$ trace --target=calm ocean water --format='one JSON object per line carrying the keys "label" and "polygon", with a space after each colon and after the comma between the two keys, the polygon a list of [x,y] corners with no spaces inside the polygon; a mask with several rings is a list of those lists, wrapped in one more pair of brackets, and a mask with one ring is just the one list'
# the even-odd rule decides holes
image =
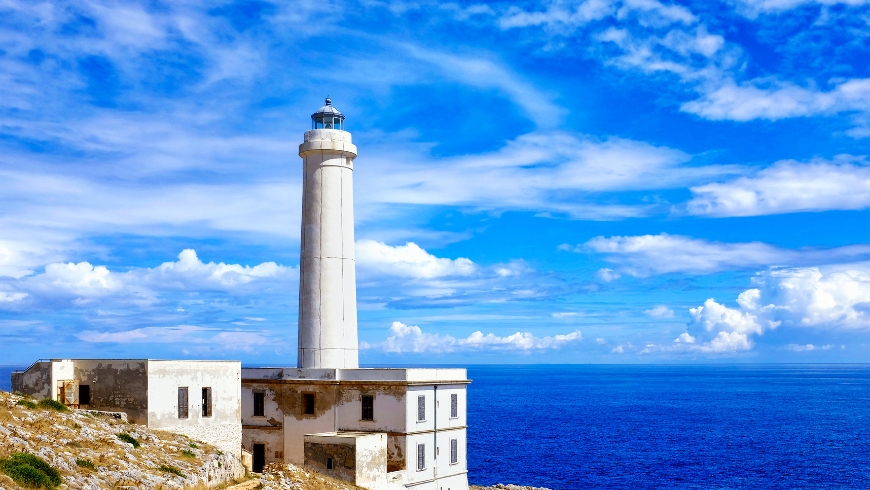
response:
{"label": "calm ocean water", "polygon": [[[517,483],[569,490],[591,488],[812,489],[870,488],[870,365],[764,365],[716,366],[538,365],[534,366],[470,366],[468,375],[474,381],[469,387],[469,480],[476,484]],[[9,390],[9,367],[0,366],[0,389]]]}
{"label": "calm ocean water", "polygon": [[637,366],[591,365],[539,366],[471,366],[468,373],[473,382],[469,387],[469,480],[478,484],[517,483],[561,489],[608,488],[703,488],[707,489],[754,488],[870,488],[870,365]]}

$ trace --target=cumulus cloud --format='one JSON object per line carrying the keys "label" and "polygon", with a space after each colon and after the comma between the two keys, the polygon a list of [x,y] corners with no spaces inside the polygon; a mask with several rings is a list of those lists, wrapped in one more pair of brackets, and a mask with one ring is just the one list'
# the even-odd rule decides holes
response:
{"label": "cumulus cloud", "polygon": [[557,349],[575,342],[582,340],[582,334],[578,331],[562,335],[538,337],[529,332],[517,332],[511,335],[502,337],[491,333],[485,335],[480,331],[474,332],[465,338],[458,338],[448,335],[435,334],[422,331],[418,326],[409,326],[397,321],[390,326],[388,338],[380,343],[361,342],[360,347],[364,349],[377,349],[390,353],[421,353],[425,352],[444,353],[474,350],[502,350],[528,352],[542,350]]}
{"label": "cumulus cloud", "polygon": [[355,248],[357,262],[361,268],[366,268],[384,274],[411,278],[430,279],[449,276],[468,276],[475,273],[479,269],[469,258],[461,258],[453,259],[436,257],[412,242],[397,246],[391,246],[377,241],[364,239],[357,241]]}
{"label": "cumulus cloud", "polygon": [[674,314],[673,310],[663,305],[659,305],[649,310],[645,310],[644,313],[654,318],[673,318]]}
{"label": "cumulus cloud", "polygon": [[[649,344],[644,352],[674,352],[731,353],[753,349],[752,338],[778,328],[809,328],[819,330],[870,331],[870,263],[857,263],[829,267],[824,271],[816,267],[804,268],[774,269],[758,273],[752,280],[754,287],[743,292],[737,298],[738,308],[726,306],[710,298],[702,305],[689,310],[692,319],[687,332],[682,334],[670,345]],[[783,348],[796,352],[831,349],[832,345],[788,344]]]}
{"label": "cumulus cloud", "polygon": [[692,214],[718,217],[747,216],[811,211],[863,209],[870,207],[870,165],[862,158],[843,156],[833,161],[815,160],[808,163],[801,163],[794,161],[780,161],[750,177],[741,177],[725,183],[715,183],[692,187],[693,198],[687,203],[687,211]]}
{"label": "cumulus cloud", "polygon": [[709,274],[726,270],[754,268],[760,266],[789,265],[850,260],[870,255],[870,246],[850,246],[824,250],[811,249],[799,250],[783,249],[759,242],[737,243],[716,242],[663,233],[658,235],[596,237],[574,248],[575,252],[592,252],[604,254],[606,260],[618,265],[618,270],[637,277],[673,273],[698,274]]}
{"label": "cumulus cloud", "polygon": [[204,264],[193,249],[185,249],[178,256],[178,261],[164,263],[154,268],[136,268],[123,272],[112,272],[105,266],[95,266],[87,262],[71,263],[55,263],[46,265],[43,272],[21,277],[17,279],[7,278],[3,283],[18,292],[0,292],[0,307],[6,302],[10,308],[17,308],[24,299],[44,306],[57,307],[82,306],[97,303],[101,300],[119,299],[141,305],[157,302],[162,291],[207,291],[239,292],[242,286],[257,280],[286,280],[294,277],[291,268],[268,262],[253,266],[209,262]]}

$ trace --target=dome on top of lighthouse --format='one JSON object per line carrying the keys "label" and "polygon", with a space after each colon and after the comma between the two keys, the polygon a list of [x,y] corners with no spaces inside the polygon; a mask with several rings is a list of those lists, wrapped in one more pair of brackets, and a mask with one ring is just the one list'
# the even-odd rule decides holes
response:
{"label": "dome on top of lighthouse", "polygon": [[342,128],[345,117],[339,110],[332,105],[331,99],[328,96],[325,100],[325,105],[321,107],[318,111],[311,115],[312,121],[312,129],[334,129],[341,130]]}

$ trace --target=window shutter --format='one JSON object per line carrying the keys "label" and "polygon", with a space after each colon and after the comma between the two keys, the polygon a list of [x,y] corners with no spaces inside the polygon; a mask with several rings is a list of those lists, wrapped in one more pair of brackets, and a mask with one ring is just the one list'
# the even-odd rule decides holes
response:
{"label": "window shutter", "polygon": [[458,461],[458,439],[450,439],[450,463],[455,465]]}
{"label": "window shutter", "polygon": [[426,412],[425,407],[425,396],[420,395],[419,397],[418,395],[418,421],[424,421],[425,419]]}
{"label": "window shutter", "polygon": [[203,387],[202,390],[202,415],[205,417],[212,417],[212,389],[209,387]]}
{"label": "window shutter", "polygon": [[188,387],[178,387],[178,419],[184,419],[188,418]]}
{"label": "window shutter", "polygon": [[458,394],[451,394],[451,418],[457,418],[458,416]]}
{"label": "window shutter", "polygon": [[425,469],[425,444],[417,444],[417,471],[421,471]]}

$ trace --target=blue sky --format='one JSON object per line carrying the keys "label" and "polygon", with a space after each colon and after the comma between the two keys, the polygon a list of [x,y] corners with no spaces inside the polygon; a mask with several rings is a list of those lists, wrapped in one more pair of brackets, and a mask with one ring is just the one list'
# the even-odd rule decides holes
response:
{"label": "blue sky", "polygon": [[459,3],[399,1],[328,2],[46,2],[9,0],[0,11],[0,364],[26,363],[41,357],[234,358],[249,364],[295,364],[301,174],[297,146],[326,94],[344,114],[360,153],[354,166],[361,362],[368,365],[412,363],[865,362],[870,360],[870,147],[870,8],[865,1],[741,0],[720,3],[647,0]]}

